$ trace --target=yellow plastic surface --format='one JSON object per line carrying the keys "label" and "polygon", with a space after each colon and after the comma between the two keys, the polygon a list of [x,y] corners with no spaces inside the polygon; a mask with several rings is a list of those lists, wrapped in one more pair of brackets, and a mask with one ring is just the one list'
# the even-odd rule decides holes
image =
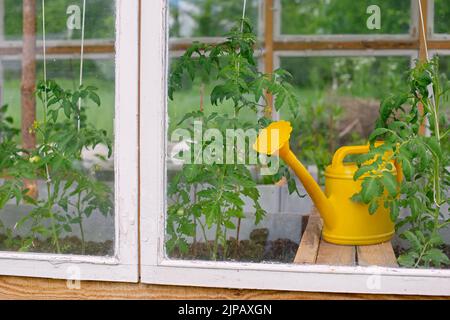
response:
{"label": "yellow plastic surface", "polygon": [[[373,215],[369,215],[368,205],[351,201],[351,197],[361,190],[362,178],[354,182],[353,177],[358,166],[344,163],[345,157],[351,154],[363,154],[369,152],[369,146],[350,146],[339,149],[334,156],[332,164],[327,169],[325,175],[326,179],[325,194],[315,180],[291,151],[289,145],[289,140],[292,128],[289,122],[279,121],[262,130],[254,146],[256,151],[271,155],[278,151],[279,155],[299,178],[318,210],[324,222],[323,237],[328,242],[345,245],[367,245],[385,242],[391,239],[394,233],[394,225],[390,218],[389,210],[381,202],[378,209]],[[401,171],[398,171],[397,180],[402,178]],[[401,169],[395,166],[397,170]]]}

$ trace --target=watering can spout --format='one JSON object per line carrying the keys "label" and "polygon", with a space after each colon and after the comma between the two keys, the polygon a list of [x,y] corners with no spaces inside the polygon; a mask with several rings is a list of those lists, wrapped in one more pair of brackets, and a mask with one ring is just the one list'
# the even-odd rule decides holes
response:
{"label": "watering can spout", "polygon": [[297,158],[291,150],[290,151],[289,141],[292,128],[289,122],[285,121],[279,121],[273,123],[261,131],[253,147],[257,152],[269,155],[273,155],[278,153],[279,157],[292,169],[299,178],[320,214],[327,229],[332,229],[335,223],[335,211],[331,202],[326,196],[318,184],[305,167]]}

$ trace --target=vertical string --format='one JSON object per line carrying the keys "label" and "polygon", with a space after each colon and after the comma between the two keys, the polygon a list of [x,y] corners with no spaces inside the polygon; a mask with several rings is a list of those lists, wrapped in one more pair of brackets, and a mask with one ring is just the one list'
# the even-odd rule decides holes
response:
{"label": "vertical string", "polygon": [[[427,63],[429,60],[428,48],[424,18],[422,4],[421,0],[418,0],[420,18],[421,20],[422,33],[426,58]],[[428,98],[431,103],[435,109],[435,101],[433,84],[431,84],[427,87],[429,96]],[[431,131],[429,127],[429,120],[427,117],[424,122],[425,128],[425,133],[424,133],[427,137],[431,136]]]}
{"label": "vertical string", "polygon": [[[82,86],[83,82],[83,77],[84,57],[84,52],[85,32],[85,24],[86,4],[86,0],[83,0],[83,7],[82,20],[81,41],[80,65],[80,72],[79,83],[80,87]],[[79,98],[78,103],[78,109],[79,115],[77,121],[77,127],[78,131],[80,131],[81,123],[80,115],[81,109],[81,98]]]}
{"label": "vertical string", "polygon": [[[246,16],[246,10],[247,0],[244,0],[243,7],[242,17],[241,26],[240,32],[243,33],[244,24],[244,20]],[[237,67],[238,73],[240,73],[240,64],[238,60]]]}
{"label": "vertical string", "polygon": [[246,16],[246,10],[247,0],[244,0],[243,9],[242,16],[241,29],[241,33],[243,32],[244,22],[244,20]]}
{"label": "vertical string", "polygon": [[43,65],[44,89],[45,87],[44,96],[44,117],[46,117],[47,110],[47,70],[46,43],[46,25],[45,20],[46,22],[45,9],[45,0],[42,0],[42,25],[43,53]]}

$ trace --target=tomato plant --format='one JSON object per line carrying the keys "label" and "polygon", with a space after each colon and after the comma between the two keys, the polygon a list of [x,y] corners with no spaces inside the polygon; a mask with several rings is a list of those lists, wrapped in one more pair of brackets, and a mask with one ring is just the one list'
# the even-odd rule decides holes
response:
{"label": "tomato plant", "polygon": [[[293,89],[289,82],[291,75],[281,68],[269,74],[259,72],[254,58],[255,54],[256,36],[251,25],[244,19],[237,24],[227,36],[225,41],[214,45],[196,42],[191,45],[182,56],[175,61],[169,78],[169,98],[173,100],[175,92],[182,88],[184,74],[188,74],[193,82],[198,76],[204,81],[214,80],[214,86],[209,95],[213,110],[208,113],[201,105],[199,111],[186,114],[178,126],[183,126],[192,131],[194,121],[200,122],[204,128],[217,129],[224,137],[227,129],[242,129],[255,128],[255,133],[260,126],[266,126],[270,120],[264,116],[270,104],[267,94],[274,96],[274,106],[278,110],[285,106],[292,108],[298,107],[298,102]],[[214,241],[209,247],[211,259],[218,260],[219,244],[223,249],[222,257],[226,256],[227,237],[230,230],[236,230],[236,237],[238,241],[241,219],[245,218],[243,197],[247,197],[253,202],[255,213],[255,224],[259,223],[265,214],[259,202],[260,194],[245,162],[234,161],[233,164],[225,164],[218,161],[197,163],[194,158],[203,157],[211,147],[211,142],[195,140],[190,144],[193,163],[186,163],[169,184],[168,193],[171,203],[168,210],[167,232],[169,238],[166,242],[169,253],[176,248],[185,253],[189,248],[188,238],[196,238],[197,225],[201,228],[205,242],[209,245],[206,233],[206,229],[214,229],[215,233]],[[241,110],[251,110],[255,116],[255,122],[245,122],[240,119]],[[226,146],[225,153],[232,153],[233,159],[246,158],[238,148]],[[231,114],[221,110],[225,102],[231,102],[233,106]],[[292,192],[296,190],[293,180],[289,184]]]}
{"label": "tomato plant", "polygon": [[0,142],[9,141],[10,141],[17,136],[20,131],[14,127],[13,122],[13,118],[9,116],[7,116],[8,106],[9,105],[3,105],[0,109]]}
{"label": "tomato plant", "polygon": [[[448,145],[449,140],[447,92],[448,84],[439,73],[439,62],[437,57],[429,62],[419,63],[409,74],[409,91],[388,97],[382,102],[377,128],[370,137],[371,147],[370,153],[359,158],[360,169],[355,173],[355,179],[365,175],[361,192],[353,197],[357,201],[361,201],[370,205],[370,211],[374,213],[380,204],[390,209],[392,220],[397,222],[397,229],[402,237],[409,243],[409,249],[398,258],[399,264],[409,267],[433,266],[438,267],[450,261],[442,249],[444,242],[441,234],[450,224],[450,219],[444,213],[444,206],[450,204],[449,193],[450,178],[449,171],[450,157]],[[404,176],[403,181],[398,185],[394,176],[388,170],[392,166],[383,161],[382,155],[391,154],[386,161],[394,160],[401,165]],[[376,140],[385,140],[383,145],[375,145]],[[401,215],[401,209],[406,209],[408,213],[406,216]],[[426,128],[426,134],[422,133],[422,128]],[[369,159],[376,160],[368,163]]]}
{"label": "tomato plant", "polygon": [[[112,153],[112,146],[107,134],[91,125],[86,115],[87,101],[92,101],[100,108],[101,102],[94,86],[81,86],[75,91],[65,90],[54,81],[50,80],[38,84],[36,94],[43,109],[43,120],[35,122],[31,130],[35,132],[39,143],[35,150],[22,150],[10,139],[3,141],[0,145],[0,170],[7,178],[0,186],[0,209],[9,201],[14,199],[17,205],[24,203],[31,206],[31,210],[16,224],[16,228],[26,227],[29,231],[22,244],[22,250],[28,250],[36,237],[50,238],[56,252],[61,254],[62,250],[59,242],[61,235],[72,231],[72,225],[79,225],[82,247],[81,253],[85,254],[85,238],[83,221],[98,209],[104,216],[112,214],[112,192],[106,184],[98,181],[83,167],[82,151],[103,144],[109,147],[109,158]],[[29,196],[25,181],[45,181],[45,191],[37,198]]]}

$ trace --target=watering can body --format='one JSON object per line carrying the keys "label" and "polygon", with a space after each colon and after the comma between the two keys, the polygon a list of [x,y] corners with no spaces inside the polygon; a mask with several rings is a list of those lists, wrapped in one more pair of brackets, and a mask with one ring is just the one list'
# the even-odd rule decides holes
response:
{"label": "watering can body", "polygon": [[[295,156],[290,149],[289,140],[292,129],[289,122],[279,121],[272,124],[261,132],[254,146],[256,151],[270,155],[278,154],[291,169],[296,173],[319,212],[324,222],[322,233],[324,240],[332,243],[344,245],[368,245],[380,243],[390,240],[394,234],[394,224],[391,220],[389,211],[381,202],[374,214],[369,214],[368,205],[353,201],[351,197],[361,191],[361,186],[364,176],[355,181],[353,176],[358,169],[357,164],[344,162],[345,157],[354,154],[363,154],[369,152],[369,145],[341,147],[335,154],[331,165],[326,168],[325,175],[326,179],[324,192],[303,165]],[[398,182],[401,178],[401,171],[393,163],[392,174],[396,175]]]}
{"label": "watering can body", "polygon": [[[369,146],[365,146],[349,146],[340,148],[334,156],[332,164],[326,168],[325,175],[325,195],[332,205],[336,219],[334,219],[332,224],[325,224],[322,233],[324,240],[332,243],[346,245],[367,245],[385,242],[391,239],[394,234],[395,228],[394,223],[391,221],[389,209],[384,207],[384,203],[380,203],[377,210],[373,215],[369,214],[368,205],[351,200],[351,197],[361,191],[361,186],[364,176],[355,181],[353,178],[358,168],[355,163],[348,163],[344,162],[345,157],[352,154],[366,154],[369,150]],[[397,175],[396,170],[393,169],[391,173],[395,176]]]}

